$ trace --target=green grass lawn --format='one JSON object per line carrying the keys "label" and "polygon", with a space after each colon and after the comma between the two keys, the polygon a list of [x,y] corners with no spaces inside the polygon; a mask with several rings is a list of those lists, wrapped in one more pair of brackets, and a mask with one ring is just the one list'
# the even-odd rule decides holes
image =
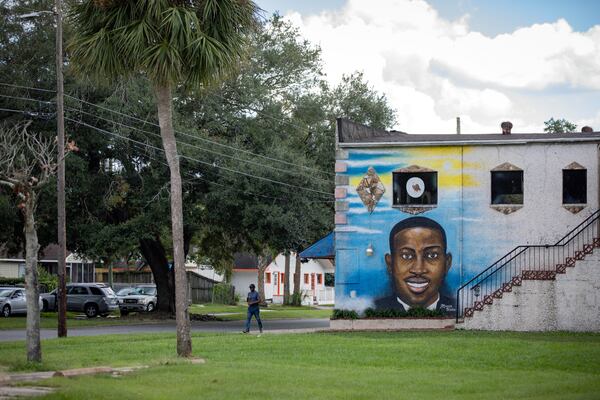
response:
{"label": "green grass lawn", "polygon": [[[109,318],[105,318],[99,317],[91,319],[87,319],[82,313],[71,312],[67,312],[67,327],[73,327],[100,326],[123,324],[142,323],[147,322],[142,320],[138,321],[134,321],[120,318],[118,310],[117,312],[112,313]],[[15,329],[26,329],[26,316],[16,315],[6,318],[0,318],[0,330]],[[41,312],[40,324],[41,328],[57,328],[57,313],[53,312]]]}
{"label": "green grass lawn", "polygon": [[[311,307],[298,307],[275,305],[269,305],[268,307],[261,310],[261,318],[266,319],[323,318],[329,318],[333,309],[318,309]],[[117,311],[110,315],[117,318],[104,318],[100,317],[91,319],[82,318],[83,313],[67,312],[67,327],[107,326],[108,325],[129,324],[154,323],[152,319],[148,318],[136,319],[121,318],[119,312]],[[217,316],[223,320],[244,320],[246,316],[247,305],[242,305],[231,306],[211,303],[203,305],[193,304],[189,312],[197,314],[227,314]],[[25,329],[26,325],[26,316],[12,316],[8,318],[0,318],[0,330],[15,329]],[[42,312],[40,323],[42,328],[48,328],[52,329],[57,327],[57,313],[53,312]],[[153,314],[147,314],[146,317],[150,317]]]}
{"label": "green grass lawn", "polygon": [[[333,308],[329,309],[319,309],[312,307],[304,306],[300,307],[286,306],[271,304],[266,307],[261,309],[261,319],[277,319],[330,318]],[[190,312],[198,314],[216,314],[220,319],[227,320],[242,320],[246,318],[247,309],[247,305],[231,305],[213,304],[210,303],[201,305],[195,304],[191,306]]]}
{"label": "green grass lawn", "polygon": [[[600,334],[536,333],[496,333],[455,331],[450,332],[356,333],[331,333],[275,335],[205,334],[193,336],[194,356],[206,358],[206,365],[192,365],[183,363],[175,358],[175,337],[168,334],[54,339],[43,342],[44,363],[39,367],[46,370],[98,365],[122,366],[146,364],[152,367],[120,378],[103,375],[68,379],[56,378],[41,383],[57,387],[58,391],[45,399],[237,399],[246,398],[275,399],[430,399],[600,399]],[[32,369],[24,363],[25,349],[22,343],[3,343],[0,347],[0,363],[11,369]]]}

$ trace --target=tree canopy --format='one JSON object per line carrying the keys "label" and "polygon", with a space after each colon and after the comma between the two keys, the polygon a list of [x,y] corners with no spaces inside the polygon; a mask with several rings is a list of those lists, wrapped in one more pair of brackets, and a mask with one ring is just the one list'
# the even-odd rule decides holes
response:
{"label": "tree canopy", "polygon": [[545,124],[544,132],[551,133],[568,133],[575,132],[577,128],[577,125],[565,119],[557,119],[551,118],[543,123]]}

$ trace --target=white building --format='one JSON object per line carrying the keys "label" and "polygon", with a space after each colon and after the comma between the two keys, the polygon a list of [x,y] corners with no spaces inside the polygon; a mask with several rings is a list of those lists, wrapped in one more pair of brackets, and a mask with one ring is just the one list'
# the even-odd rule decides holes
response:
{"label": "white building", "polygon": [[[328,260],[308,260],[301,264],[300,291],[302,298],[302,304],[307,305],[314,304],[325,305],[334,304],[334,287],[325,285],[326,274],[334,274],[334,264]],[[232,281],[236,292],[243,301],[249,290],[249,285],[253,283],[258,287],[258,272],[256,258],[248,254],[239,254],[235,257]],[[284,254],[280,254],[269,264],[264,273],[265,291],[264,295],[266,300],[279,304],[283,303],[285,275],[285,258]],[[290,295],[294,290],[293,275],[296,263],[296,254],[292,253],[290,257]]]}

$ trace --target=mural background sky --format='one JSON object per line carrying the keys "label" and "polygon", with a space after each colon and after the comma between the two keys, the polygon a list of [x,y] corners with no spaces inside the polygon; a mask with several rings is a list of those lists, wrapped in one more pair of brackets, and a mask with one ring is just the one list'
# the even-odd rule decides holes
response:
{"label": "mural background sky", "polygon": [[322,48],[325,74],[332,84],[338,83],[342,75],[362,70],[371,84],[386,95],[397,112],[398,122],[396,129],[412,133],[454,133],[455,117],[461,116],[463,133],[497,133],[502,120],[511,120],[514,124],[513,132],[543,132],[543,122],[551,117],[569,119],[579,126],[588,125],[600,131],[600,0],[560,0],[501,1],[479,0],[333,0],[325,1],[257,0],[266,15],[278,11],[297,26],[305,37]]}

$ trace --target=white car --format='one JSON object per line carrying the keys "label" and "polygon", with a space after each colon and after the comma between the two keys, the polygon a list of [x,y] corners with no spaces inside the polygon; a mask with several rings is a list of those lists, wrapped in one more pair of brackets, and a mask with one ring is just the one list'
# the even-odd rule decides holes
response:
{"label": "white car", "polygon": [[[8,317],[14,314],[26,314],[27,312],[26,290],[24,288],[12,287],[14,288],[4,287],[0,289],[0,315],[3,317]],[[43,305],[41,298],[39,298],[40,311],[42,309]]]}

